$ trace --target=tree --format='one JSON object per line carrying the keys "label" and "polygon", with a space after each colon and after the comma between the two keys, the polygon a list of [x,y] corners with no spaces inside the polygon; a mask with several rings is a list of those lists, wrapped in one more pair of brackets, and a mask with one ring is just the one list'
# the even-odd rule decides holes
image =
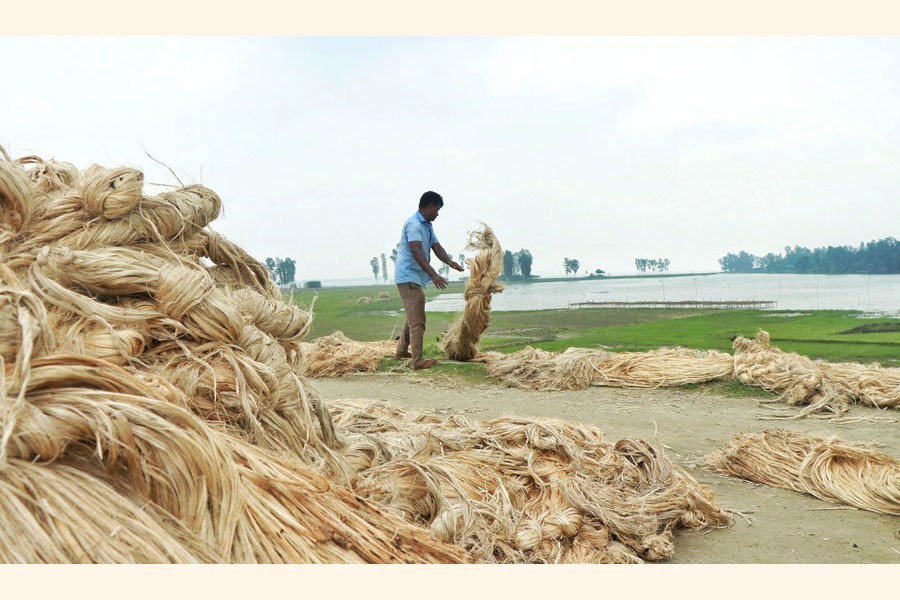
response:
{"label": "tree", "polygon": [[576,259],[571,259],[571,269],[573,274],[577,276],[578,271],[580,267],[580,262]]}
{"label": "tree", "polygon": [[383,252],[381,255],[381,266],[383,279],[386,283],[388,276],[386,262],[386,256]]}
{"label": "tree", "polygon": [[277,282],[276,271],[276,263],[274,259],[268,256],[265,260],[265,267],[269,273],[271,278]]}
{"label": "tree", "polygon": [[516,264],[516,260],[514,255],[510,250],[505,250],[503,256],[503,268],[502,275],[505,280],[511,280],[514,274]]}
{"label": "tree", "polygon": [[278,285],[283,286],[289,285],[295,282],[296,268],[296,263],[293,259],[289,258],[282,259],[278,257],[274,258],[268,257],[265,260],[265,266],[271,277]]}
{"label": "tree", "polygon": [[370,265],[374,276],[377,282],[379,270],[379,262],[377,257],[373,257],[370,261]]}
{"label": "tree", "polygon": [[648,270],[658,272],[667,272],[670,264],[670,260],[666,258],[649,259],[645,258],[635,258],[634,261],[636,269],[640,272],[645,272]]}
{"label": "tree", "polygon": [[742,251],[737,255],[730,253],[718,260],[719,264],[724,271],[743,273],[752,272],[755,261],[755,256]]}
{"label": "tree", "polygon": [[571,273],[577,275],[578,270],[580,266],[580,262],[576,259],[564,258],[564,268],[567,275]]}
{"label": "tree", "polygon": [[570,260],[568,257],[564,257],[564,262],[563,262],[565,274],[567,277],[571,272],[571,265]]}
{"label": "tree", "polygon": [[605,271],[599,268],[597,268],[594,272],[593,274],[596,276],[601,277],[605,275]]}
{"label": "tree", "polygon": [[295,283],[296,263],[292,258],[285,258],[279,266],[280,282],[281,285],[289,285]]}
{"label": "tree", "polygon": [[395,245],[395,246],[391,251],[390,257],[394,271],[394,272],[396,276],[396,263],[398,255],[399,243]]}
{"label": "tree", "polygon": [[531,277],[531,273],[533,258],[529,250],[525,249],[520,249],[515,255],[515,261],[522,276],[526,280]]}
{"label": "tree", "polygon": [[449,275],[450,268],[448,264],[444,263],[442,263],[438,270],[439,274],[445,278],[447,278]]}

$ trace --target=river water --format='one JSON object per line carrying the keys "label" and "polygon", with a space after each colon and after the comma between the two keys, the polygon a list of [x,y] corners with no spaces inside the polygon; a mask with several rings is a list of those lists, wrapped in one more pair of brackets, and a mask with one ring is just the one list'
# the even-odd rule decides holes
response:
{"label": "river water", "polygon": [[[820,310],[833,309],[858,310],[873,316],[900,317],[900,275],[804,275],[782,274],[723,274],[676,276],[585,280],[568,282],[514,283],[506,285],[503,293],[493,295],[491,309],[497,311],[535,310],[569,308],[571,304],[582,302],[774,301],[774,310]],[[463,310],[465,304],[462,294],[440,294],[426,304],[426,312],[455,312]]]}

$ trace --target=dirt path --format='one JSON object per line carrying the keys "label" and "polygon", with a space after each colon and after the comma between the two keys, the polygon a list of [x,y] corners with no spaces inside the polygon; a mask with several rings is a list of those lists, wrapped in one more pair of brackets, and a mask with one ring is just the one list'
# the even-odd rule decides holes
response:
{"label": "dirt path", "polygon": [[458,413],[479,420],[511,415],[560,418],[595,425],[613,442],[627,436],[659,441],[667,450],[669,457],[713,489],[721,506],[745,513],[753,524],[738,516],[730,528],[700,532],[682,532],[676,537],[676,553],[671,563],[900,563],[900,518],[834,505],[801,494],[722,476],[699,464],[703,456],[730,440],[733,434],[780,427],[801,433],[838,436],[848,441],[878,442],[880,451],[900,458],[900,411],[884,412],[858,406],[848,416],[895,420],[836,424],[824,419],[761,420],[780,413],[767,407],[785,408],[782,404],[763,405],[753,398],[734,398],[678,388],[649,390],[594,387],[578,392],[535,392],[489,384],[469,385],[450,378],[434,380],[411,373],[382,373],[312,381],[325,400],[351,398],[384,400],[419,411],[446,414]]}

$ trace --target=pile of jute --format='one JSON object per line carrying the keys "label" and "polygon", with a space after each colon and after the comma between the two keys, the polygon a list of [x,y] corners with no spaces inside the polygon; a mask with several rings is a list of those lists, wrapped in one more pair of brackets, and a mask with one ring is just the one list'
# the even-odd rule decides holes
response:
{"label": "pile of jute", "polygon": [[666,348],[645,352],[614,352],[574,347],[560,353],[529,347],[512,354],[486,353],[482,354],[489,375],[515,387],[547,391],[584,389],[590,386],[609,386],[649,388],[679,386],[730,377],[733,369],[732,357],[727,353],[679,348]]}
{"label": "pile of jute", "polygon": [[770,345],[768,332],[760,331],[754,340],[739,336],[733,342],[734,354],[675,347],[643,352],[612,352],[583,348],[570,348],[561,353],[527,347],[520,351],[508,354],[488,352],[479,355],[477,360],[484,360],[489,375],[512,386],[543,391],[584,389],[590,386],[667,387],[701,383],[718,379],[735,379],[747,385],[757,386],[779,394],[786,403],[803,407],[796,417],[819,413],[841,416],[855,403],[883,409],[900,407],[900,369],[854,363],[832,363],[785,352]]}
{"label": "pile of jute", "polygon": [[478,255],[466,261],[470,271],[470,276],[467,280],[464,295],[466,302],[464,311],[451,326],[444,336],[442,348],[449,359],[468,362],[478,354],[477,344],[490,322],[490,307],[492,295],[503,291],[503,286],[497,280],[503,270],[503,251],[492,229],[483,223],[482,229],[470,232],[466,250],[478,250]]}
{"label": "pile of jute", "polygon": [[[136,169],[92,167],[82,171],[68,163],[6,156],[0,163],[0,361],[0,560],[9,562],[426,562],[656,559],[670,554],[674,529],[722,524],[726,518],[705,489],[672,466],[659,450],[637,440],[624,440],[611,448],[577,425],[513,419],[479,427],[453,419],[403,430],[384,419],[373,429],[366,411],[340,413],[336,429],[331,413],[304,377],[302,340],[310,328],[311,312],[285,302],[262,264],[208,228],[222,207],[218,195],[199,184],[145,196],[142,174]],[[438,462],[441,445],[465,450],[456,466]],[[556,506],[573,522],[543,518]],[[566,478],[551,470],[573,474],[571,485],[552,485]],[[420,499],[439,510],[417,508]],[[397,413],[397,423],[416,419]]]}
{"label": "pile of jute", "polygon": [[739,337],[734,340],[734,377],[743,383],[760,387],[778,393],[788,404],[802,406],[800,416],[816,413],[832,414],[838,416],[846,413],[852,404],[861,404],[883,409],[900,407],[900,369],[882,367],[878,364],[864,365],[856,363],[832,363],[821,360],[813,360],[797,354],[785,352],[771,345],[768,332],[760,331],[754,339]]}
{"label": "pile of jute", "polygon": [[310,326],[310,313],[285,303],[260,263],[205,226],[218,215],[222,203],[213,191],[196,184],[145,197],[142,174],[134,169],[91,167],[81,172],[70,164],[27,157],[14,161],[0,160],[0,428],[0,561],[11,562],[460,562],[469,558],[459,548],[436,541],[424,531],[361,499],[345,486],[350,474],[327,411],[303,378],[299,342]]}
{"label": "pile of jute", "polygon": [[611,445],[597,428],[555,419],[500,418],[476,424],[461,416],[441,417],[413,412],[380,401],[340,400],[331,404],[337,429],[345,435],[351,449],[346,455],[359,471],[351,486],[362,496],[391,508],[406,520],[429,528],[435,538],[463,546],[478,562],[582,562],[631,563],[668,558],[674,554],[674,531],[683,528],[721,527],[729,523],[729,516],[715,505],[711,491],[667,458],[661,447],[637,439],[625,438]]}
{"label": "pile of jute", "polygon": [[823,500],[845,504],[869,511],[900,516],[900,460],[876,451],[865,445],[849,443],[834,437],[825,438],[805,435],[781,429],[774,429],[756,433],[739,433],[726,446],[711,453],[705,460],[706,464],[723,473],[740,477],[759,483],[804,493]]}
{"label": "pile of jute", "polygon": [[350,339],[339,330],[329,335],[318,338],[311,342],[301,342],[300,347],[305,361],[305,376],[316,378],[335,378],[350,373],[374,372],[382,359],[394,355],[397,343],[389,340],[370,342],[361,342]]}

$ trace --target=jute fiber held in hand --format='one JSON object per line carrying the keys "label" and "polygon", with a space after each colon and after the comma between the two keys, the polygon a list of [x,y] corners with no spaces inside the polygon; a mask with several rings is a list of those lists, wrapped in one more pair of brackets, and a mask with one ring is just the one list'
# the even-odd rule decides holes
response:
{"label": "jute fiber held in hand", "polygon": [[743,383],[760,387],[778,393],[789,405],[804,405],[799,417],[815,413],[830,413],[838,416],[847,412],[852,404],[859,403],[881,408],[900,408],[900,369],[852,363],[831,363],[785,352],[771,345],[769,334],[761,330],[754,339],[739,337],[734,340],[734,376]]}
{"label": "jute fiber held in hand", "polygon": [[873,450],[861,444],[854,444],[832,437],[827,438],[804,435],[781,429],[773,429],[758,433],[739,433],[726,446],[711,453],[705,460],[706,464],[723,473],[740,477],[756,482],[808,494],[823,500],[842,503],[869,511],[900,516],[900,460]]}
{"label": "jute fiber held in hand", "polygon": [[0,161],[0,506],[0,562],[459,562],[468,559],[461,549],[431,539],[427,532],[360,500],[343,483],[352,472],[325,406],[304,379],[300,341],[309,328],[311,313],[285,303],[261,264],[205,227],[219,213],[220,201],[211,190],[195,185],[149,197],[142,195],[142,174],[132,169],[90,168],[81,173],[70,164],[30,157]]}
{"label": "jute fiber held in hand", "polygon": [[346,456],[361,467],[351,484],[360,495],[392,509],[406,520],[428,527],[436,538],[463,546],[480,562],[636,562],[668,558],[674,553],[674,532],[679,529],[727,525],[728,516],[714,504],[710,491],[669,461],[661,449],[638,439],[624,439],[609,445],[597,428],[551,419],[497,419],[478,424],[458,415],[446,418],[412,412],[380,401],[339,400],[331,404],[337,428],[346,433],[349,449]]}
{"label": "jute fiber held in hand", "polygon": [[310,343],[302,343],[301,348],[305,363],[305,374],[310,377],[340,377],[349,373],[374,372],[382,359],[394,355],[396,348],[396,342],[389,340],[373,342],[358,342],[347,337],[339,330],[330,335],[321,337]]}
{"label": "jute fiber held in hand", "polygon": [[470,271],[464,294],[466,305],[463,313],[451,326],[445,335],[442,346],[448,358],[461,361],[469,361],[477,355],[477,342],[490,323],[490,306],[493,293],[502,292],[504,286],[496,281],[503,269],[503,251],[492,229],[483,223],[482,228],[469,233],[467,250],[478,250],[478,255],[466,261]]}
{"label": "jute fiber held in hand", "polygon": [[704,382],[731,376],[733,368],[732,357],[726,353],[678,348],[666,348],[645,352],[626,352],[616,353],[584,348],[571,348],[559,353],[527,347],[524,350],[506,355],[498,353],[483,354],[488,374],[512,386],[546,391],[584,389],[592,385],[605,386],[654,388],[677,386]]}

